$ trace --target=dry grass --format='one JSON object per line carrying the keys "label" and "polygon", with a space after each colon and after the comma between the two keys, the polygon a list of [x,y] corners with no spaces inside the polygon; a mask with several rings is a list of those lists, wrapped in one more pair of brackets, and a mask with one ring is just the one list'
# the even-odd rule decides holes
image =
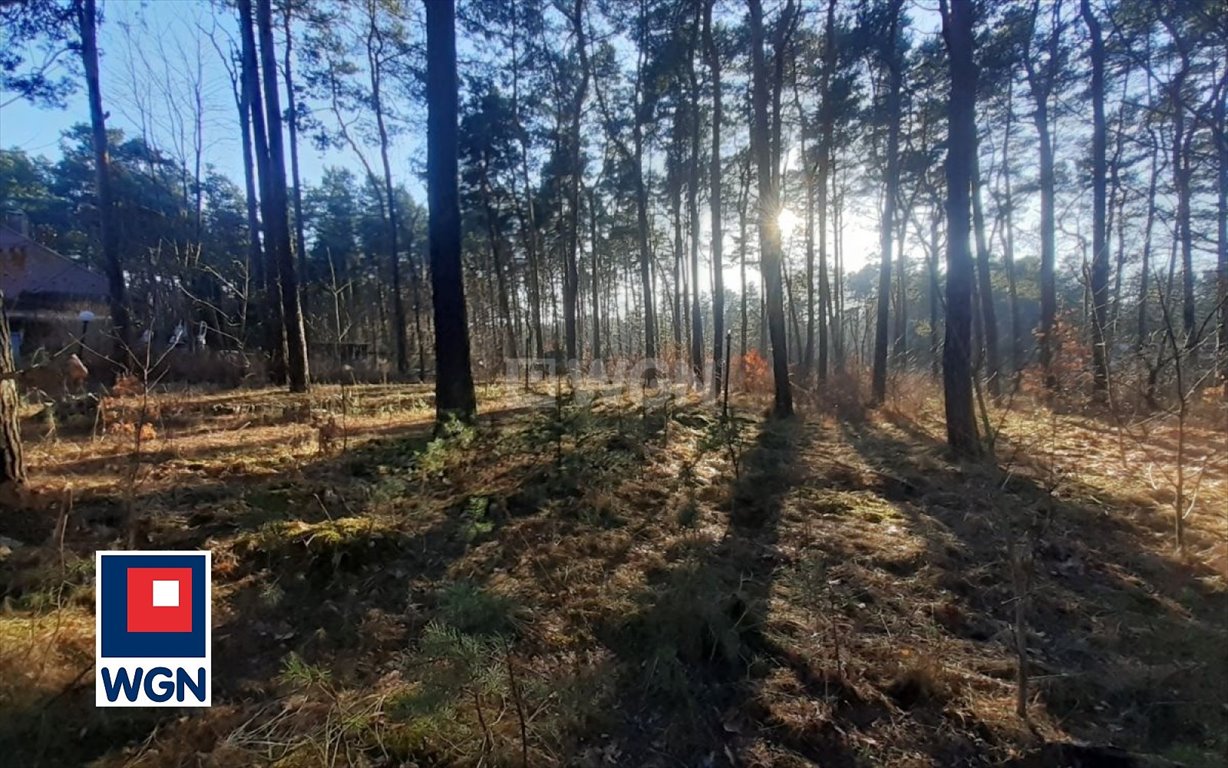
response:
{"label": "dry grass", "polygon": [[[1173,467],[1169,426],[1156,422],[1144,441],[1118,442],[1103,421],[1036,410],[1003,413],[997,465],[951,463],[940,443],[940,404],[917,394],[882,411],[757,424],[760,403],[740,402],[738,427],[722,428],[709,406],[682,393],[644,408],[614,394],[559,403],[548,393],[485,392],[479,426],[432,441],[430,396],[422,389],[364,386],[319,389],[308,398],[267,391],[154,397],[154,436],[133,463],[133,436],[65,434],[30,448],[47,510],[0,518],[0,534],[40,543],[54,530],[67,487],[74,489],[65,546],[24,547],[0,563],[0,743],[24,765],[592,765],[1057,765],[1040,743],[1083,740],[1208,766],[1221,764],[1228,724],[1228,585],[1214,563],[1228,508],[1222,433],[1200,428],[1190,437],[1207,467],[1185,555],[1176,555],[1161,477]],[[166,709],[116,715],[93,710],[89,675],[75,679],[92,658],[92,549],[119,544],[127,504],[142,522],[143,546],[214,550],[214,709],[188,716]],[[1015,713],[1014,601],[1007,547],[1020,538],[1030,541],[1035,563],[1027,603],[1032,731]],[[345,430],[321,450],[321,427],[331,417]],[[140,412],[136,397],[108,406],[119,413]]]}

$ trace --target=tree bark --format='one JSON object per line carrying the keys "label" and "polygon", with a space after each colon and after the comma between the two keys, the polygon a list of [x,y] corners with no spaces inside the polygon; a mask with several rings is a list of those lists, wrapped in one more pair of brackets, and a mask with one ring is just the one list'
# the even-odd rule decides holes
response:
{"label": "tree bark", "polygon": [[455,27],[455,0],[426,0],[427,66],[427,187],[429,210],[429,243],[435,327],[436,379],[436,418],[441,422],[452,416],[471,421],[477,409],[470,363],[468,329],[461,260],[461,227],[458,182],[458,90]]}
{"label": "tree bark", "polygon": [[261,288],[265,283],[264,267],[265,262],[261,245],[256,173],[252,147],[251,108],[251,96],[248,85],[248,80],[240,71],[236,78],[236,104],[238,108],[241,134],[244,175],[245,206],[248,228],[247,274],[248,282],[245,300],[250,298],[250,292],[253,284]]}
{"label": "tree bark", "polygon": [[1090,280],[1092,303],[1093,398],[1104,399],[1107,395],[1109,383],[1109,352],[1107,343],[1109,256],[1108,251],[1106,157],[1107,135],[1105,112],[1105,53],[1100,24],[1092,10],[1089,0],[1080,0],[1081,15],[1089,30],[1091,54],[1091,94],[1093,106],[1093,143],[1092,156],[1093,192],[1093,252]]}
{"label": "tree bark", "polygon": [[831,101],[831,79],[836,63],[835,15],[837,0],[828,0],[824,34],[823,63],[820,79],[820,133],[815,184],[817,193],[819,260],[818,357],[817,362],[817,378],[820,383],[826,382],[829,366],[829,320],[833,304],[828,274],[827,229],[829,180],[834,132],[835,113]]}
{"label": "tree bark", "polygon": [[257,303],[269,316],[263,320],[263,344],[270,358],[270,380],[278,385],[286,383],[286,362],[287,356],[283,306],[280,300],[277,262],[274,252],[274,224],[277,216],[273,211],[274,199],[272,187],[266,115],[261,85],[251,0],[238,0],[237,7],[239,15],[241,43],[241,75],[247,95],[258,181],[261,217],[260,228],[262,251],[260,299]]}
{"label": "tree bark", "polygon": [[383,71],[381,57],[383,46],[383,38],[379,28],[378,9],[375,0],[368,0],[367,9],[369,26],[367,32],[368,71],[371,87],[372,109],[375,115],[379,141],[388,224],[389,254],[392,278],[394,337],[397,370],[400,375],[407,375],[409,369],[406,310],[404,302],[400,256],[398,244],[399,217],[389,155],[389,138],[383,105],[382,90]]}
{"label": "tree bark", "polygon": [[972,295],[974,271],[969,243],[971,175],[973,171],[976,133],[975,106],[977,75],[973,52],[974,40],[972,3],[960,0],[940,0],[944,36],[948,52],[951,84],[948,104],[947,207],[948,232],[947,239],[946,332],[943,353],[943,378],[948,444],[958,456],[979,455],[980,447],[973,407],[971,348]]}
{"label": "tree bark", "polygon": [[271,0],[257,0],[257,25],[259,32],[268,132],[271,205],[272,218],[265,223],[272,236],[272,247],[276,256],[280,287],[282,312],[285,326],[287,376],[291,392],[306,392],[309,385],[309,375],[306,343],[288,215],[284,151],[282,138],[276,57],[272,31]]}
{"label": "tree bark", "polygon": [[1034,0],[1032,10],[1032,28],[1027,35],[1028,44],[1023,57],[1030,89],[1035,103],[1033,118],[1038,134],[1039,149],[1041,263],[1040,269],[1041,311],[1039,335],[1039,354],[1045,387],[1052,392],[1058,385],[1054,369],[1058,340],[1056,336],[1056,264],[1055,176],[1053,142],[1049,117],[1049,101],[1060,63],[1059,56],[1061,0],[1056,0],[1052,9],[1052,21],[1044,72],[1038,70],[1033,61],[1031,46],[1032,35],[1039,18],[1040,1]]}
{"label": "tree bark", "polygon": [[889,314],[892,283],[893,237],[896,224],[896,207],[899,190],[899,144],[902,74],[903,63],[899,60],[898,47],[900,17],[902,13],[902,0],[893,0],[888,12],[890,16],[887,40],[883,42],[889,81],[886,98],[886,118],[888,130],[886,152],[886,179],[883,210],[880,225],[880,270],[877,303],[871,401],[875,405],[883,404],[886,396],[888,357],[890,335]]}
{"label": "tree bark", "polygon": [[101,93],[97,41],[97,10],[95,0],[75,0],[74,7],[81,43],[80,52],[86,79],[96,177],[96,192],[99,210],[99,233],[104,264],[108,284],[112,331],[115,337],[114,361],[125,368],[130,360],[131,323],[114,203],[106,122]]}
{"label": "tree bark", "polygon": [[1174,223],[1175,232],[1180,249],[1182,270],[1182,329],[1185,339],[1185,348],[1192,359],[1196,359],[1199,336],[1196,322],[1191,215],[1191,184],[1193,175],[1190,146],[1195,125],[1186,130],[1186,111],[1183,90],[1191,68],[1191,43],[1180,31],[1179,23],[1162,14],[1161,21],[1169,32],[1177,51],[1180,64],[1168,85],[1172,114],[1174,138],[1172,149],[1173,182],[1177,200],[1176,217]]}
{"label": "tree bark", "polygon": [[27,479],[19,419],[20,402],[15,382],[10,332],[4,308],[4,296],[0,291],[0,490],[8,490],[23,486]]}
{"label": "tree bark", "polygon": [[1008,287],[1008,294],[1011,319],[1011,356],[1012,386],[1017,387],[1025,362],[1022,321],[1018,297],[1017,277],[1014,260],[1014,207],[1010,161],[1010,146],[1014,113],[1012,86],[1008,84],[1006,100],[1007,106],[1004,132],[1001,176],[1003,185],[1002,200],[998,214],[1002,220],[1001,232],[1004,264]]}
{"label": "tree bark", "polygon": [[[775,180],[768,121],[768,77],[763,47],[764,38],[761,0],[748,0],[751,33],[753,84],[752,92],[753,120],[751,139],[758,169],[759,213],[759,229],[762,273],[767,305],[767,320],[772,347],[774,386],[775,391],[773,413],[778,417],[790,416],[793,411],[785,336],[781,266],[782,255],[779,222],[780,209]],[[778,49],[777,56],[784,55]]]}
{"label": "tree bark", "polygon": [[971,197],[975,235],[978,288],[976,292],[980,310],[980,324],[985,354],[987,388],[994,399],[1001,395],[1000,353],[999,336],[992,286],[992,267],[986,233],[981,195],[982,187],[979,163],[979,151],[974,143],[972,158]]}
{"label": "tree bark", "polygon": [[596,186],[589,191],[589,236],[591,247],[591,269],[593,333],[592,340],[592,354],[595,371],[604,373],[602,339],[601,335],[603,326],[608,328],[608,319],[604,324],[601,315],[602,298],[601,294],[600,263],[601,251],[598,232],[598,196]]}
{"label": "tree bark", "polygon": [[581,67],[581,78],[571,105],[571,125],[568,137],[570,157],[569,230],[565,256],[563,288],[565,340],[568,365],[578,361],[577,303],[579,287],[578,256],[580,241],[580,209],[582,178],[582,148],[581,119],[590,77],[590,72],[583,15],[584,0],[574,0],[571,22]]}
{"label": "tree bark", "polygon": [[690,359],[693,376],[701,389],[704,383],[704,345],[703,322],[700,305],[699,246],[701,227],[698,202],[700,181],[700,160],[702,127],[700,119],[700,93],[695,64],[695,51],[688,52],[688,75],[690,90],[689,130],[690,148],[688,154],[688,214],[690,225],[690,281],[691,285],[690,338]]}
{"label": "tree bark", "polygon": [[1220,311],[1217,352],[1223,399],[1228,399],[1228,68],[1226,66],[1219,85],[1219,97],[1215,104],[1214,128],[1218,169],[1217,176],[1217,293]]}
{"label": "tree bark", "polygon": [[723,246],[721,136],[722,120],[721,61],[712,28],[712,17],[715,0],[707,0],[704,6],[703,29],[704,42],[712,84],[712,121],[710,169],[709,173],[711,226],[711,262],[713,274],[713,393],[719,397],[724,377],[723,357],[725,352],[723,344],[725,334],[724,319]]}
{"label": "tree bark", "polygon": [[284,9],[283,20],[285,39],[285,47],[283,57],[283,75],[287,96],[287,105],[291,176],[293,191],[292,201],[294,214],[295,244],[303,307],[302,311],[305,316],[310,314],[307,305],[307,292],[306,288],[309,278],[305,236],[305,223],[303,214],[301,181],[298,150],[298,123],[297,104],[292,71],[292,32],[291,25],[293,3],[287,2]]}

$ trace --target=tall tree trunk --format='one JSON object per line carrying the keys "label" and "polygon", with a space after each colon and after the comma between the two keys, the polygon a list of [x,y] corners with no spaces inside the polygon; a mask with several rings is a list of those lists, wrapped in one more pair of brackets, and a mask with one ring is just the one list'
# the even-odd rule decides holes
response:
{"label": "tall tree trunk", "polygon": [[1001,373],[999,335],[992,286],[992,270],[981,197],[982,185],[979,162],[979,151],[974,143],[972,155],[971,197],[975,235],[978,285],[977,295],[980,311],[980,324],[985,353],[986,370],[985,374],[989,392],[995,399],[1001,395]]}
{"label": "tall tree trunk", "polygon": [[581,79],[571,103],[571,124],[568,138],[570,154],[570,166],[569,229],[563,279],[564,319],[566,352],[569,365],[578,360],[577,302],[579,289],[578,256],[580,241],[580,209],[582,178],[582,146],[581,123],[583,107],[587,92],[590,76],[585,27],[583,22],[584,0],[574,0],[571,22],[581,67]]}
{"label": "tall tree trunk", "polygon": [[589,195],[589,215],[591,255],[592,306],[593,327],[592,353],[595,369],[599,374],[604,374],[602,339],[601,335],[603,326],[608,329],[608,319],[603,323],[601,313],[602,300],[600,273],[600,258],[601,252],[598,233],[598,194],[595,184]]}
{"label": "tall tree trunk", "polygon": [[425,381],[426,374],[425,365],[425,347],[422,323],[421,276],[418,266],[418,261],[415,239],[415,232],[418,220],[418,207],[412,207],[413,214],[407,223],[406,242],[406,254],[410,271],[411,291],[411,298],[414,317],[415,347],[417,353],[418,381]]}
{"label": "tall tree trunk", "polygon": [[10,331],[5,312],[3,292],[0,292],[0,491],[9,491],[26,483],[26,472],[19,420],[20,401],[16,387],[14,362],[12,354]]}
{"label": "tall tree trunk", "polygon": [[936,205],[931,212],[930,221],[930,246],[927,250],[928,260],[930,337],[931,376],[935,379],[939,377],[941,356],[938,329],[939,324],[940,288],[938,268],[939,254],[939,226],[941,215]]}
{"label": "tall tree trunk", "polygon": [[1093,107],[1093,145],[1092,156],[1093,192],[1093,251],[1090,280],[1092,307],[1093,373],[1093,396],[1097,399],[1106,398],[1109,382],[1109,353],[1106,341],[1107,323],[1109,263],[1107,222],[1106,159],[1107,133],[1105,113],[1105,53],[1100,24],[1093,13],[1089,0],[1080,0],[1081,15],[1088,28],[1091,44],[1091,92]]}
{"label": "tall tree trunk", "polygon": [[820,383],[825,382],[828,374],[829,342],[829,320],[833,304],[828,274],[827,229],[829,180],[834,133],[835,112],[831,102],[831,79],[836,63],[835,15],[837,0],[828,0],[824,31],[823,64],[820,76],[820,133],[817,163],[817,176],[814,183],[817,193],[819,252],[819,289],[817,378]]}
{"label": "tall tree trunk", "polygon": [[712,300],[713,320],[713,391],[716,396],[720,395],[724,376],[723,359],[725,351],[723,347],[725,334],[723,261],[721,132],[723,115],[722,110],[721,71],[720,53],[715,41],[712,28],[712,17],[715,0],[707,0],[704,6],[703,29],[704,42],[712,84],[712,121],[710,169],[709,174],[711,225],[711,266],[713,273],[713,296]]}
{"label": "tall tree trunk", "polygon": [[[246,218],[248,230],[246,282],[244,300],[246,304],[250,299],[250,291],[259,289],[265,283],[263,251],[261,247],[256,174],[255,163],[252,150],[251,101],[247,78],[241,71],[232,75],[241,132]],[[246,330],[246,319],[249,313],[244,311],[244,330]]]}
{"label": "tall tree trunk", "polygon": [[[785,334],[781,264],[782,256],[779,217],[780,209],[775,180],[768,125],[768,76],[763,47],[764,38],[761,0],[748,0],[751,33],[753,83],[753,121],[751,139],[758,169],[759,213],[759,229],[762,273],[767,305],[767,318],[772,347],[774,386],[775,391],[773,412],[777,417],[790,416],[793,412]],[[782,56],[784,52],[777,49],[776,56]]]}
{"label": "tall tree trunk", "polygon": [[914,189],[906,206],[897,216],[899,223],[896,235],[897,258],[895,274],[896,287],[894,333],[892,354],[899,368],[906,368],[908,349],[908,259],[906,251],[907,223],[912,214],[912,209],[915,204],[916,194]]}
{"label": "tall tree trunk", "polygon": [[436,380],[436,417],[440,422],[453,415],[465,420],[472,419],[477,408],[470,362],[469,341],[461,259],[461,227],[458,182],[458,90],[455,27],[455,0],[431,0],[426,4],[427,62],[427,187],[429,210],[429,242],[435,328]]}
{"label": "tall tree trunk", "polygon": [[674,231],[673,254],[673,268],[674,290],[672,299],[673,319],[672,328],[675,354],[680,356],[684,354],[683,311],[684,304],[683,254],[684,242],[681,208],[681,187],[676,187],[671,193],[671,209]]}
{"label": "tall tree trunk", "polygon": [[285,47],[283,57],[283,75],[287,96],[288,129],[290,150],[291,179],[293,186],[293,196],[292,200],[294,216],[295,242],[303,307],[302,311],[305,316],[311,315],[307,306],[307,285],[310,281],[305,239],[305,223],[303,214],[301,181],[298,150],[298,121],[297,104],[292,71],[292,32],[291,25],[293,4],[287,2],[284,9],[283,20],[285,39]]}
{"label": "tall tree trunk", "polygon": [[[805,260],[806,300],[807,304],[804,349],[802,359],[803,375],[808,378],[814,370],[816,318],[815,293],[815,250],[814,223],[815,194],[814,173],[807,154],[804,136],[807,129],[803,126],[799,136],[801,154],[803,166],[803,182],[805,186]],[[799,98],[799,113],[801,108]]]}
{"label": "tall tree trunk", "polygon": [[973,8],[970,2],[940,0],[943,22],[943,32],[949,56],[950,86],[948,109],[948,152],[946,164],[948,233],[947,242],[946,331],[943,354],[943,374],[948,443],[957,456],[974,456],[981,452],[973,408],[971,357],[971,332],[974,267],[969,245],[971,176],[973,172],[976,135],[975,110],[977,75],[974,59]]}
{"label": "tall tree trunk", "polygon": [[112,331],[115,337],[115,352],[112,358],[124,368],[130,359],[131,325],[115,210],[107,132],[101,92],[97,40],[97,26],[98,16],[95,0],[75,0],[74,7],[81,43],[80,53],[85,74],[91,126],[91,134],[95,165],[96,191],[99,213],[99,233],[104,264],[108,285]]}
{"label": "tall tree trunk", "polygon": [[1217,351],[1223,399],[1228,399],[1228,65],[1220,79],[1219,96],[1215,106],[1214,129],[1218,170],[1217,175],[1217,293],[1220,311]]}
{"label": "tall tree trunk", "polygon": [[1023,328],[1018,298],[1017,277],[1014,260],[1014,210],[1010,161],[1010,146],[1014,113],[1013,106],[1013,88],[1009,83],[1006,99],[1007,106],[1004,132],[1001,174],[1003,189],[1002,203],[999,207],[999,215],[1002,219],[1001,231],[1004,263],[1008,287],[1009,303],[1011,318],[1011,356],[1012,386],[1017,387],[1025,362],[1025,355],[1023,339]]}
{"label": "tall tree trunk", "polygon": [[1148,311],[1150,290],[1152,237],[1157,208],[1156,198],[1158,183],[1159,159],[1159,143],[1153,135],[1147,210],[1144,226],[1144,235],[1140,268],[1139,304],[1136,327],[1135,353],[1141,355],[1144,351],[1149,331],[1148,322]]}
{"label": "tall tree trunk", "polygon": [[403,376],[408,373],[409,368],[406,313],[402,285],[401,261],[398,245],[399,216],[389,154],[389,140],[382,97],[383,64],[381,58],[383,47],[383,39],[379,27],[377,0],[367,0],[368,21],[367,40],[368,71],[371,88],[371,103],[377,126],[383,175],[383,185],[386,198],[387,228],[392,282],[394,336],[397,372]]}
{"label": "tall tree trunk", "polygon": [[690,145],[688,156],[688,214],[690,225],[690,281],[691,285],[690,338],[690,356],[692,373],[701,389],[704,382],[704,345],[703,322],[700,305],[699,246],[701,227],[698,202],[700,181],[700,163],[702,127],[700,117],[700,93],[695,65],[695,52],[691,50],[688,54],[688,72],[691,106],[688,117]]}
{"label": "tall tree trunk", "polygon": [[[1056,0],[1051,8],[1052,19],[1044,71],[1039,70],[1034,62],[1031,48],[1032,30],[1027,35],[1028,46],[1023,55],[1029,85],[1035,104],[1033,119],[1038,134],[1039,160],[1041,258],[1040,272],[1041,310],[1039,336],[1039,355],[1045,386],[1050,391],[1055,390],[1058,384],[1054,368],[1056,360],[1058,340],[1056,336],[1056,260],[1055,175],[1053,141],[1049,117],[1049,101],[1060,64],[1059,56],[1061,0]],[[1040,1],[1033,0],[1031,17],[1033,31],[1039,20]]]}
{"label": "tall tree trunk", "polygon": [[530,307],[529,321],[538,358],[545,354],[541,313],[542,297],[539,260],[541,252],[529,167],[530,147],[530,131],[524,130],[521,117],[519,93],[520,88],[519,21],[518,9],[520,4],[513,1],[510,5],[512,29],[512,98],[516,132],[519,137],[521,166],[524,199],[520,215],[529,267],[526,280]]}
{"label": "tall tree trunk", "polygon": [[1169,32],[1177,51],[1180,64],[1168,85],[1173,124],[1172,164],[1177,207],[1174,228],[1180,249],[1182,270],[1182,329],[1185,339],[1185,347],[1192,359],[1196,359],[1199,337],[1196,321],[1191,215],[1191,185],[1193,174],[1190,145],[1195,126],[1191,125],[1190,130],[1186,130],[1185,84],[1191,69],[1191,44],[1181,31],[1180,22],[1162,14],[1161,21]]}
{"label": "tall tree trunk", "polygon": [[241,43],[241,73],[247,93],[257,170],[263,247],[259,305],[268,315],[263,324],[263,344],[270,358],[269,381],[279,385],[285,384],[287,379],[286,361],[287,357],[283,306],[280,297],[274,228],[277,215],[274,211],[266,114],[261,83],[251,0],[238,0]]}
{"label": "tall tree trunk", "polygon": [[886,392],[889,342],[890,338],[889,311],[892,284],[893,236],[896,225],[896,208],[899,191],[899,139],[901,111],[902,64],[898,52],[900,17],[902,13],[903,0],[894,0],[889,8],[888,38],[884,43],[889,82],[887,88],[885,117],[888,128],[886,151],[886,184],[880,230],[880,271],[877,303],[871,401],[876,405],[884,403]]}
{"label": "tall tree trunk", "polygon": [[740,358],[744,363],[748,350],[748,328],[749,322],[748,299],[747,268],[749,239],[748,228],[748,214],[751,171],[749,153],[744,153],[743,160],[739,162],[740,186],[738,202],[739,234],[740,310]]}
{"label": "tall tree trunk", "polygon": [[289,226],[284,153],[281,126],[281,116],[277,67],[272,30],[271,0],[257,0],[257,25],[259,32],[268,132],[272,221],[265,221],[272,235],[272,247],[276,255],[280,287],[282,312],[285,325],[287,376],[291,392],[306,392],[309,384],[308,361],[303,319]]}
{"label": "tall tree trunk", "polygon": [[498,218],[488,175],[488,158],[482,157],[481,164],[480,190],[491,253],[493,270],[496,278],[497,289],[499,340],[499,360],[504,361],[516,355],[516,347],[510,307],[508,282],[506,271],[503,236],[499,229]]}

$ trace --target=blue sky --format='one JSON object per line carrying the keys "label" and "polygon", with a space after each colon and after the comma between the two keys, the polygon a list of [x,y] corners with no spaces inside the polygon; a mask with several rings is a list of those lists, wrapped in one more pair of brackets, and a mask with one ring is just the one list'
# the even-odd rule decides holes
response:
{"label": "blue sky", "polygon": [[[142,134],[142,121],[154,144],[174,155],[176,127],[167,119],[169,98],[184,98],[188,92],[181,79],[167,83],[149,75],[170,67],[182,70],[199,68],[204,105],[204,159],[241,186],[243,171],[235,106],[229,76],[213,41],[225,51],[237,34],[237,22],[231,15],[199,0],[103,0],[104,20],[99,33],[101,83],[105,108],[109,111],[108,128],[123,130],[127,136]],[[0,108],[0,148],[17,148],[55,160],[59,155],[60,135],[75,123],[89,121],[84,87],[68,97],[66,110],[39,108],[20,99]],[[393,170],[419,200],[423,189],[413,169],[422,165],[421,144],[410,137],[421,134],[411,126],[393,142]],[[307,140],[300,142],[300,166],[304,183],[318,182],[326,165],[341,165],[361,172],[361,167],[350,151],[318,150]],[[0,93],[0,104],[11,101],[12,93]],[[168,97],[167,85],[175,92]]]}

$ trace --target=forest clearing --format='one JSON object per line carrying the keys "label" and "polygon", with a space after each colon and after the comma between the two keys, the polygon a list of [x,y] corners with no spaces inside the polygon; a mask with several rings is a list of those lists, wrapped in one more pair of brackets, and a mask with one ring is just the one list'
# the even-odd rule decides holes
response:
{"label": "forest clearing", "polygon": [[[874,413],[826,413],[762,422],[763,401],[736,397],[727,432],[717,406],[679,389],[645,404],[620,391],[557,396],[549,382],[526,394],[517,387],[479,387],[479,421],[435,439],[429,391],[403,386],[318,387],[308,396],[267,390],[123,397],[108,405],[116,414],[153,413],[144,441],[123,426],[27,443],[45,511],[0,534],[32,542],[0,560],[0,741],[15,765],[746,765],[1056,765],[1061,744],[1110,744],[1194,766],[1222,766],[1228,683],[1228,562],[1223,544],[1228,503],[1222,431],[1191,429],[1190,454],[1215,457],[1189,525],[1186,556],[1173,551],[1170,489],[1152,483],[1173,470],[1170,425],[1157,421],[1144,442],[1119,444],[1102,419],[1020,408],[1004,414],[998,466],[952,462],[928,397],[895,402]],[[210,549],[214,552],[215,701],[209,710],[94,710],[91,686],[93,549],[112,546],[131,507],[145,549]],[[1017,716],[1016,579],[1024,577],[1028,720]],[[1088,765],[1154,764],[1088,748]],[[1027,540],[1035,560],[1012,561],[1012,542]],[[320,412],[346,420],[334,431],[321,427]]]}
{"label": "forest clearing", "polygon": [[4,768],[1224,768],[1228,763],[1228,3],[1209,0],[0,0],[0,765]]}

